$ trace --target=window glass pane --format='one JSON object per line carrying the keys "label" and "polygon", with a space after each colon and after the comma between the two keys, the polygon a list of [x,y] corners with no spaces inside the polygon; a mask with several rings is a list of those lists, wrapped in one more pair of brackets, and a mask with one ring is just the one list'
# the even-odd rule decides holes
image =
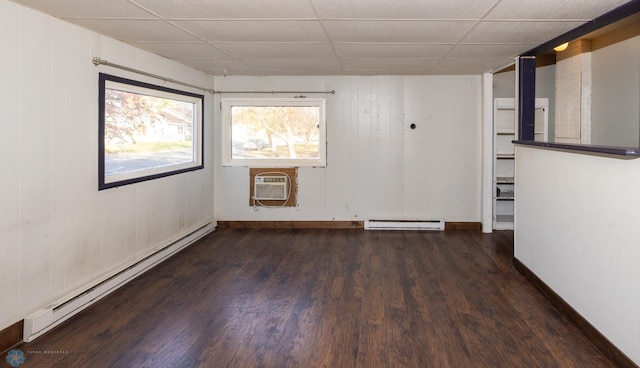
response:
{"label": "window glass pane", "polygon": [[100,73],[100,143],[99,162],[100,166],[99,190],[203,168],[202,161],[202,109],[204,96],[107,75]]}
{"label": "window glass pane", "polygon": [[183,163],[194,162],[192,139],[195,105],[192,103],[110,89],[106,89],[105,103],[105,176],[122,173]]}
{"label": "window glass pane", "polygon": [[324,166],[326,162],[326,133],[324,113],[325,100],[321,98],[282,98],[224,98],[222,102],[224,106],[223,111],[225,118],[225,165],[278,166]]}
{"label": "window glass pane", "polygon": [[277,159],[319,159],[319,106],[232,106],[232,130],[231,135],[233,144],[232,159],[258,159],[262,158]]}

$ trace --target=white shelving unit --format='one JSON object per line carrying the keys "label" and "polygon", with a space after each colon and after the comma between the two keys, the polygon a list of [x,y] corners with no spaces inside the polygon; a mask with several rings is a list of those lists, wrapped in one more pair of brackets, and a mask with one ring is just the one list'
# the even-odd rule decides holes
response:
{"label": "white shelving unit", "polygon": [[496,98],[494,101],[494,168],[493,211],[494,215],[493,228],[496,230],[511,230],[514,226],[514,217],[515,179],[515,151],[512,141],[517,138],[515,119],[515,103],[513,98]]}
{"label": "white shelving unit", "polygon": [[[516,196],[515,159],[515,148],[512,141],[517,139],[517,126],[515,116],[515,98],[494,98],[494,133],[493,137],[494,155],[493,178],[493,230],[514,230],[514,203]],[[535,140],[547,140],[548,130],[548,98],[537,98],[535,108]]]}

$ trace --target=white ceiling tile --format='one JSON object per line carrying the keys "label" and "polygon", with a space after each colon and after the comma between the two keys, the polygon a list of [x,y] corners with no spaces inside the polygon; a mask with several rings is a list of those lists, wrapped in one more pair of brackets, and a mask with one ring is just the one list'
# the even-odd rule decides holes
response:
{"label": "white ceiling tile", "polygon": [[242,73],[243,74],[254,72],[254,69],[239,61],[233,60],[211,59],[178,59],[175,61],[199,70],[206,71],[220,71],[219,75],[223,74],[225,69],[229,75]]}
{"label": "white ceiling tile", "polygon": [[281,58],[333,58],[335,55],[330,44],[326,43],[222,43],[215,46],[236,58],[243,59],[249,59],[268,58],[272,59]]}
{"label": "white ceiling tile", "polygon": [[235,0],[231,1],[227,0],[133,0],[137,3],[165,18],[177,19],[182,18],[213,19],[271,18],[315,18],[315,14],[308,0]]}
{"label": "white ceiling tile", "polygon": [[464,43],[488,43],[499,44],[503,43],[510,44],[541,44],[584,23],[581,22],[481,22],[461,41]]}
{"label": "white ceiling tile", "polygon": [[408,69],[417,70],[426,70],[434,66],[438,63],[438,59],[412,59],[399,58],[377,59],[370,58],[366,59],[343,59],[341,62],[345,70],[352,70],[356,69],[367,70],[387,70],[391,69],[398,70],[404,70]]}
{"label": "white ceiling tile", "polygon": [[522,0],[501,0],[495,8],[487,15],[486,19],[562,19],[591,20],[627,2],[629,0],[605,0],[589,1],[587,5],[585,0],[540,0],[523,2]]}
{"label": "white ceiling tile", "polygon": [[289,68],[287,69],[280,69],[260,71],[258,75],[265,76],[317,76],[336,75],[340,75],[344,74],[342,71],[338,70],[307,69],[293,69]]}
{"label": "white ceiling tile", "polygon": [[464,21],[449,22],[431,21],[327,21],[323,23],[332,42],[390,42],[413,43],[457,43],[460,39],[475,23]]}
{"label": "white ceiling tile", "polygon": [[99,33],[127,42],[159,41],[166,42],[177,42],[198,41],[198,39],[174,26],[162,20],[133,20],[111,19],[74,19],[72,23],[91,29]]}
{"label": "white ceiling tile", "polygon": [[259,21],[175,21],[174,23],[190,31],[209,42],[327,42],[326,38],[319,23],[315,21],[270,21],[263,20]]}
{"label": "white ceiling tile", "polygon": [[287,70],[292,71],[306,71],[304,72],[314,71],[335,72],[340,71],[340,64],[334,59],[304,59],[297,58],[293,59],[271,59],[249,60],[243,60],[244,63],[253,68],[268,72],[286,72]]}
{"label": "white ceiling tile", "polygon": [[428,73],[430,75],[475,75],[482,74],[488,71],[487,69],[482,69],[479,67],[467,67],[449,68],[435,67],[430,69]]}
{"label": "white ceiling tile", "polygon": [[438,70],[437,74],[446,74],[446,71],[465,70],[463,71],[476,70],[478,75],[494,68],[500,68],[514,62],[514,58],[454,58],[448,57],[441,60],[431,71],[435,71]]}
{"label": "white ceiling tile", "polygon": [[455,46],[447,55],[448,57],[469,58],[504,57],[513,57],[533,48],[539,45],[537,44],[516,44],[512,45],[506,44],[461,44]]}
{"label": "white ceiling tile", "polygon": [[80,17],[113,18],[117,17],[132,18],[153,18],[153,15],[136,6],[125,0],[95,1],[73,0],[20,0],[19,3],[26,6],[55,16],[59,18],[75,18]]}
{"label": "white ceiling tile", "polygon": [[353,0],[349,1],[341,0],[312,0],[321,18],[371,18],[394,19],[480,19],[490,8],[496,0],[476,0],[472,1],[464,0],[401,0]]}
{"label": "white ceiling tile", "polygon": [[133,43],[133,45],[140,48],[171,59],[189,58],[220,59],[230,59],[232,57],[220,50],[212,46],[205,43],[160,43],[156,42],[148,43]]}
{"label": "white ceiling tile", "polygon": [[344,70],[343,74],[348,75],[371,75],[375,76],[384,75],[426,75],[431,74],[429,70],[420,68],[422,69],[397,69],[392,72],[388,69],[354,69]]}
{"label": "white ceiling tile", "polygon": [[366,43],[335,43],[334,47],[338,55],[343,58],[365,58],[369,57],[374,58],[439,58],[444,56],[452,47],[452,45],[446,44],[441,45],[423,44],[388,44]]}

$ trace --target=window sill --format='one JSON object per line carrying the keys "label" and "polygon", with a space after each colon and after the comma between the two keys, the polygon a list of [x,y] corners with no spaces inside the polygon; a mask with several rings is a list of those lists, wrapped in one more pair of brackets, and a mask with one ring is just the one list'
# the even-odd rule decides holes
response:
{"label": "window sill", "polygon": [[515,140],[511,142],[517,145],[543,149],[558,150],[581,154],[595,155],[599,156],[623,159],[633,159],[640,158],[640,148],[626,147],[603,146],[593,145],[586,145],[562,143],[555,143],[535,141],[529,141]]}
{"label": "window sill", "polygon": [[327,166],[326,163],[321,162],[305,161],[302,160],[298,161],[290,160],[278,162],[279,161],[265,160],[237,161],[230,162],[226,162],[222,163],[222,167],[251,167],[264,168],[268,167],[273,168],[286,168],[303,167],[320,168],[324,168]]}

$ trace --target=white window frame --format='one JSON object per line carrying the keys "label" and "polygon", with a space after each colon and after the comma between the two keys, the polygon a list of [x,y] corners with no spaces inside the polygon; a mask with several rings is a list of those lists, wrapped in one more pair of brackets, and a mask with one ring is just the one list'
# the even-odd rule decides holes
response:
{"label": "white window frame", "polygon": [[[99,108],[100,112],[99,141],[99,190],[121,186],[192,171],[204,168],[203,159],[203,136],[204,122],[203,118],[204,96],[197,94],[150,84],[106,74],[100,72],[99,79]],[[193,104],[196,110],[193,118],[192,133],[192,160],[190,161],[156,167],[151,167],[109,175],[105,173],[105,107],[106,89],[114,89],[126,92],[180,101]]]}
{"label": "white window frame", "polygon": [[[222,129],[222,148],[223,166],[270,167],[326,167],[326,148],[327,144],[326,137],[326,98],[302,98],[282,97],[266,98],[244,97],[226,97],[221,99]],[[319,142],[318,151],[319,155],[318,159],[297,158],[273,159],[260,158],[258,159],[234,159],[232,156],[232,133],[231,108],[235,106],[315,106],[319,107]]]}

